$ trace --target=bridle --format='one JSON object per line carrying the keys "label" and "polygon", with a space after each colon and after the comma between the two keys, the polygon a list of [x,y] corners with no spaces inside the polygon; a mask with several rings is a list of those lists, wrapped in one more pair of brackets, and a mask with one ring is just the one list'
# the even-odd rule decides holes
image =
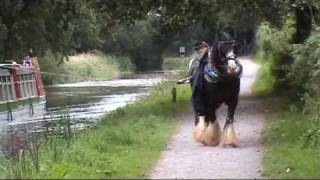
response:
{"label": "bridle", "polygon": [[237,57],[233,52],[231,53],[230,54],[230,50],[226,55],[226,57],[222,58],[222,62],[221,60],[222,64],[226,65],[224,64],[228,64],[226,63],[230,60],[232,60],[236,61]]}
{"label": "bridle", "polygon": [[[224,45],[229,44],[233,46],[236,44],[236,41],[232,40],[233,41],[221,41],[217,42],[217,52],[215,53],[218,53],[219,62],[219,66],[226,66],[227,62],[230,60],[235,60],[236,62],[237,57],[234,52],[234,48],[231,49],[233,50],[227,50],[229,51],[225,54],[226,55],[222,54],[221,50],[221,46]],[[214,62],[214,64],[217,68],[217,62]],[[232,53],[229,52],[233,51],[232,52]]]}
{"label": "bridle", "polygon": [[[208,52],[208,56],[210,60],[210,64],[206,65],[204,69],[205,78],[207,82],[214,83],[220,82],[224,80],[225,78],[234,77],[236,76],[239,77],[241,76],[242,68],[241,64],[238,62],[237,57],[234,52],[234,49],[235,41],[222,41],[224,42],[219,42],[211,47],[210,47]],[[237,66],[238,73],[230,75],[227,75],[228,61],[231,61],[229,60],[234,60]],[[224,43],[224,45],[228,44],[234,46],[231,48],[225,45],[226,49],[221,49],[221,48]],[[226,53],[222,51],[227,51]]]}

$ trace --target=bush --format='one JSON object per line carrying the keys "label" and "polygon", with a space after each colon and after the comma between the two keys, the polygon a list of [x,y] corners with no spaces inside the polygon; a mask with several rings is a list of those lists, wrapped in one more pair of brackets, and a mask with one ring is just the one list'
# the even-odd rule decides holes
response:
{"label": "bush", "polygon": [[66,70],[65,66],[63,64],[63,56],[60,54],[54,54],[52,51],[48,50],[45,54],[44,56],[38,58],[38,59],[42,74],[42,79],[44,84],[50,84],[61,83],[67,81],[67,76],[58,75],[48,74],[50,73],[61,74],[65,74]]}
{"label": "bush", "polygon": [[317,112],[320,101],[319,97],[320,93],[320,58],[319,60],[320,54],[320,29],[318,26],[312,33],[310,37],[306,41],[304,44],[296,45],[294,48],[293,53],[294,61],[290,67],[290,70],[288,74],[288,78],[291,85],[293,87],[297,90],[297,92],[303,101],[305,105],[305,110],[310,112]]}
{"label": "bush", "polygon": [[304,111],[316,112],[320,101],[319,97],[320,93],[320,28],[317,26],[308,39],[302,44],[291,44],[291,40],[295,32],[294,27],[295,24],[292,16],[291,18],[287,19],[281,29],[272,28],[270,24],[266,23],[262,23],[257,30],[256,39],[257,52],[256,52],[255,56],[258,61],[263,64],[263,66],[257,81],[256,91],[263,94],[284,90],[291,99],[300,100],[304,103]]}
{"label": "bush", "polygon": [[274,93],[274,88],[276,80],[275,80],[274,76],[271,75],[271,63],[267,62],[268,63],[264,63],[262,67],[261,65],[260,71],[258,72],[258,76],[253,90],[256,95],[263,96],[269,95],[273,93]]}
{"label": "bush", "polygon": [[[272,84],[268,84],[268,89],[264,92],[271,92],[275,91],[277,92],[283,89],[287,89],[287,84],[285,80],[287,71],[288,70],[287,66],[292,63],[291,50],[292,45],[290,43],[293,36],[295,32],[295,24],[294,17],[290,16],[286,20],[283,25],[280,29],[271,27],[271,26],[268,22],[263,23],[258,27],[256,35],[256,49],[255,58],[261,63],[265,66],[260,77],[269,77],[265,80],[271,81],[271,75],[274,82]],[[265,91],[260,89],[260,91]]]}
{"label": "bush", "polygon": [[[296,136],[299,135],[301,142],[305,147],[320,148],[320,131],[319,127],[320,121],[320,51],[320,27],[315,27],[311,34],[303,44],[292,44],[291,40],[295,32],[294,27],[295,23],[293,18],[289,18],[284,24],[281,29],[277,29],[270,26],[270,24],[266,23],[261,24],[257,32],[256,39],[257,51],[255,56],[262,65],[255,88],[256,93],[260,95],[265,95],[274,92],[279,92],[284,91],[287,98],[297,103],[295,107],[303,107],[296,110],[303,110],[304,115],[299,111],[290,113],[300,114],[298,119],[291,115],[285,115],[284,118],[290,125],[290,129],[280,128],[290,132]],[[274,132],[274,135],[282,135],[278,132]],[[299,147],[301,145],[293,143],[295,147]],[[279,150],[275,150],[272,152],[280,152]],[[283,148],[287,148],[285,145]]]}

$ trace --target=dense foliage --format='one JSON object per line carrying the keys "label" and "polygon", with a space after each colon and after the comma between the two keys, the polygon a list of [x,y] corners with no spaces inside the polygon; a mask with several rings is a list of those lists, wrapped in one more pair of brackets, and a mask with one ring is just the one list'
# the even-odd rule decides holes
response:
{"label": "dense foliage", "polygon": [[[270,23],[266,22],[262,23],[257,30],[256,35],[256,47],[255,47],[257,51],[255,55],[257,60],[263,63],[263,75],[258,79],[264,78],[262,84],[266,86],[264,89],[267,90],[268,87],[270,93],[270,91],[278,91],[282,89],[287,89],[287,84],[286,73],[288,69],[288,65],[292,62],[292,58],[290,55],[291,47],[290,42],[295,32],[295,27],[294,29],[295,22],[293,17],[288,17],[281,28],[272,27]],[[269,84],[264,84],[266,80]]]}
{"label": "dense foliage", "polygon": [[[299,117],[307,122],[303,127],[298,124],[302,122],[295,121],[290,115],[284,116],[284,121],[294,124],[290,133],[294,134],[294,130],[300,129],[303,133],[302,139],[305,146],[310,146],[317,149],[320,149],[320,133],[319,126],[320,120],[320,101],[319,97],[320,81],[320,63],[319,59],[320,53],[320,32],[319,28],[320,18],[320,3],[316,1],[303,2],[295,1],[293,8],[288,10],[286,16],[283,16],[282,25],[278,27],[271,23],[262,23],[258,28],[256,36],[256,56],[262,64],[264,70],[260,72],[260,78],[257,82],[258,91],[261,93],[277,93],[282,95],[291,100],[290,110],[296,114],[298,109],[304,115]],[[296,133],[295,137],[302,135]],[[275,135],[269,133],[270,137]],[[298,146],[298,142],[294,145]]]}
{"label": "dense foliage", "polygon": [[[181,45],[187,46],[191,52],[190,44],[196,39],[202,39],[211,42],[216,39],[219,31],[228,28],[237,39],[252,41],[253,28],[258,19],[254,10],[263,4],[256,3],[250,7],[251,0],[233,3],[220,0],[196,0],[160,1],[145,0],[137,1],[131,0],[109,1],[98,0],[92,1],[86,0],[4,0],[0,3],[0,56],[1,60],[10,59],[20,60],[26,55],[29,48],[33,48],[36,54],[40,57],[45,56],[48,50],[62,58],[53,59],[57,65],[63,63],[62,57],[76,53],[86,52],[96,49],[109,53],[128,55],[135,65],[137,70],[160,69],[162,64],[162,55],[171,44]],[[237,19],[233,17],[242,17]],[[173,45],[172,48],[178,48]],[[271,4],[265,1],[266,4]]]}

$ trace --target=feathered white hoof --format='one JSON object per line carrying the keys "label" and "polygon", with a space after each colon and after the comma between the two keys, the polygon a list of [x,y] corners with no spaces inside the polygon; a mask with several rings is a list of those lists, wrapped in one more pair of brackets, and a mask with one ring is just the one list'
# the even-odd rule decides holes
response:
{"label": "feathered white hoof", "polygon": [[205,120],[204,116],[199,116],[199,120],[197,125],[194,127],[193,131],[193,135],[194,139],[198,142],[202,142],[203,141],[203,137],[206,125],[205,124]]}
{"label": "feathered white hoof", "polygon": [[233,124],[228,124],[224,129],[221,141],[221,145],[224,147],[231,147],[235,148],[239,147],[239,141],[236,134],[234,129]]}
{"label": "feathered white hoof", "polygon": [[220,140],[221,136],[221,130],[218,122],[216,120],[214,123],[210,122],[209,123],[204,132],[203,139],[202,143],[205,145],[211,146],[215,146],[219,145]]}

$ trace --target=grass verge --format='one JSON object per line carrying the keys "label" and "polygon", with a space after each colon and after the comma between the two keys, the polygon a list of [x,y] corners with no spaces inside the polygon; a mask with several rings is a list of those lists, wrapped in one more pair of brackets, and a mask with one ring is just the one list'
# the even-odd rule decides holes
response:
{"label": "grass verge", "polygon": [[320,165],[320,118],[315,115],[304,115],[300,112],[296,110],[295,106],[286,107],[285,103],[279,103],[283,105],[277,108],[268,118],[263,133],[264,151],[263,164],[264,168],[263,175],[272,178],[282,178],[286,179],[291,178],[320,178],[320,173],[319,169]]}
{"label": "grass verge", "polygon": [[164,59],[163,65],[163,69],[170,70],[182,69],[181,68],[181,66],[186,67],[188,66],[188,63],[189,57],[168,57]]}
{"label": "grass verge", "polygon": [[276,79],[272,76],[271,67],[271,62],[269,59],[265,59],[265,61],[263,62],[261,57],[263,56],[259,55],[255,55],[254,58],[255,59],[257,63],[261,65],[257,75],[257,78],[253,86],[253,93],[259,96],[266,96],[270,95],[274,93],[274,89],[276,81]]}

